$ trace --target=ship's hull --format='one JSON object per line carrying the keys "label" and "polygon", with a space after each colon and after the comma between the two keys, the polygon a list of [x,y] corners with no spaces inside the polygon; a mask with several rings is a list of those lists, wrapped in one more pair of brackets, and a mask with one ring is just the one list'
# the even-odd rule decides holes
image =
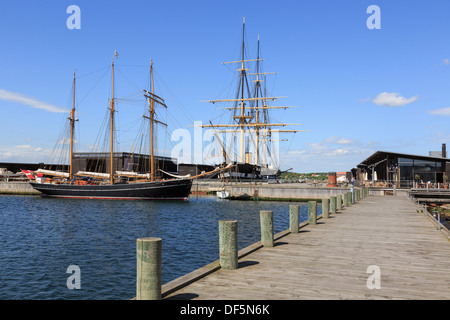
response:
{"label": "ship's hull", "polygon": [[30,182],[33,188],[42,193],[42,195],[52,197],[80,199],[106,199],[129,200],[186,200],[189,196],[193,180],[187,179],[181,180],[170,180],[154,182],[120,184],[106,185],[83,185],[61,184],[54,184],[36,183]]}

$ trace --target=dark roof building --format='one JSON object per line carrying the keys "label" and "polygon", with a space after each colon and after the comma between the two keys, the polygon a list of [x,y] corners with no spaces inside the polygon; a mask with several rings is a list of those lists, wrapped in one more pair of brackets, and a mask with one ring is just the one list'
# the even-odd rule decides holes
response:
{"label": "dark roof building", "polygon": [[409,188],[413,187],[417,184],[432,183],[430,184],[444,183],[448,182],[447,178],[450,173],[450,159],[446,158],[445,149],[445,145],[443,145],[443,153],[444,157],[437,157],[416,155],[382,151],[378,151],[357,165],[357,178],[362,181],[366,185],[388,187],[404,187]]}

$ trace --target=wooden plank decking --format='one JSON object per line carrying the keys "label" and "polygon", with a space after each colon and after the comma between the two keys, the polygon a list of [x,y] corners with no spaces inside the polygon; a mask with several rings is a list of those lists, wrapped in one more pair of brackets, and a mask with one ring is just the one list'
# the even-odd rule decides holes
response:
{"label": "wooden plank decking", "polygon": [[[166,295],[163,287],[164,299],[256,300],[349,299],[450,299],[450,242],[422,212],[418,214],[416,205],[403,196],[369,196],[327,219],[320,219],[315,227],[308,225],[302,228],[299,234],[289,234],[276,241],[274,248],[261,248],[239,260],[239,268],[235,270],[223,270],[216,267],[215,271],[183,288]],[[373,265],[380,267],[380,289],[367,289],[367,281],[372,274],[367,272],[367,268]]]}

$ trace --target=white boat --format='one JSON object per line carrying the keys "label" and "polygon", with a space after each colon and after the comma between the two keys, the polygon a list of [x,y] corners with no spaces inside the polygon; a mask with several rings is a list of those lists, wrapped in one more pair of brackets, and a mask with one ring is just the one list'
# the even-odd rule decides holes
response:
{"label": "white boat", "polygon": [[221,191],[217,191],[216,193],[218,198],[222,199],[226,199],[230,197],[230,192],[228,191],[223,190]]}

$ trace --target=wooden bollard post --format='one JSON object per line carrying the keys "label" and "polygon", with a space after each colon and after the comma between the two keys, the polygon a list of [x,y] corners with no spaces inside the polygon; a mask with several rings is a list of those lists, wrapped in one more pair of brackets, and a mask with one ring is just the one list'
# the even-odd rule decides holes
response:
{"label": "wooden bollard post", "polygon": [[299,205],[290,205],[289,207],[289,211],[290,215],[289,216],[290,228],[290,232],[293,233],[299,233]]}
{"label": "wooden bollard post", "polygon": [[317,202],[315,201],[308,201],[308,220],[310,225],[316,225],[317,219]]}
{"label": "wooden bollard post", "polygon": [[236,220],[219,220],[219,250],[220,260],[219,258],[221,268],[227,270],[232,270],[237,269],[238,265],[238,234],[237,229],[238,229]]}
{"label": "wooden bollard post", "polygon": [[330,199],[330,213],[332,214],[336,214],[336,196],[331,196]]}
{"label": "wooden bollard post", "polygon": [[345,193],[342,195],[343,207],[347,207],[348,205],[348,201],[347,203],[348,198],[347,193]]}
{"label": "wooden bollard post", "polygon": [[353,204],[352,201],[352,192],[347,192],[347,198],[348,206],[351,206]]}
{"label": "wooden bollard post", "polygon": [[137,300],[161,300],[161,262],[162,240],[161,238],[155,238],[151,237],[149,238],[138,238],[136,242],[137,270],[136,295]]}
{"label": "wooden bollard post", "polygon": [[261,236],[261,241],[264,247],[273,247],[274,243],[273,224],[273,211],[263,210],[260,213]]}
{"label": "wooden bollard post", "polygon": [[322,198],[322,217],[326,219],[329,218],[329,199],[327,198]]}
{"label": "wooden bollard post", "polygon": [[336,209],[337,211],[341,211],[342,209],[342,195],[340,194],[336,196],[336,201],[337,201],[336,205]]}

